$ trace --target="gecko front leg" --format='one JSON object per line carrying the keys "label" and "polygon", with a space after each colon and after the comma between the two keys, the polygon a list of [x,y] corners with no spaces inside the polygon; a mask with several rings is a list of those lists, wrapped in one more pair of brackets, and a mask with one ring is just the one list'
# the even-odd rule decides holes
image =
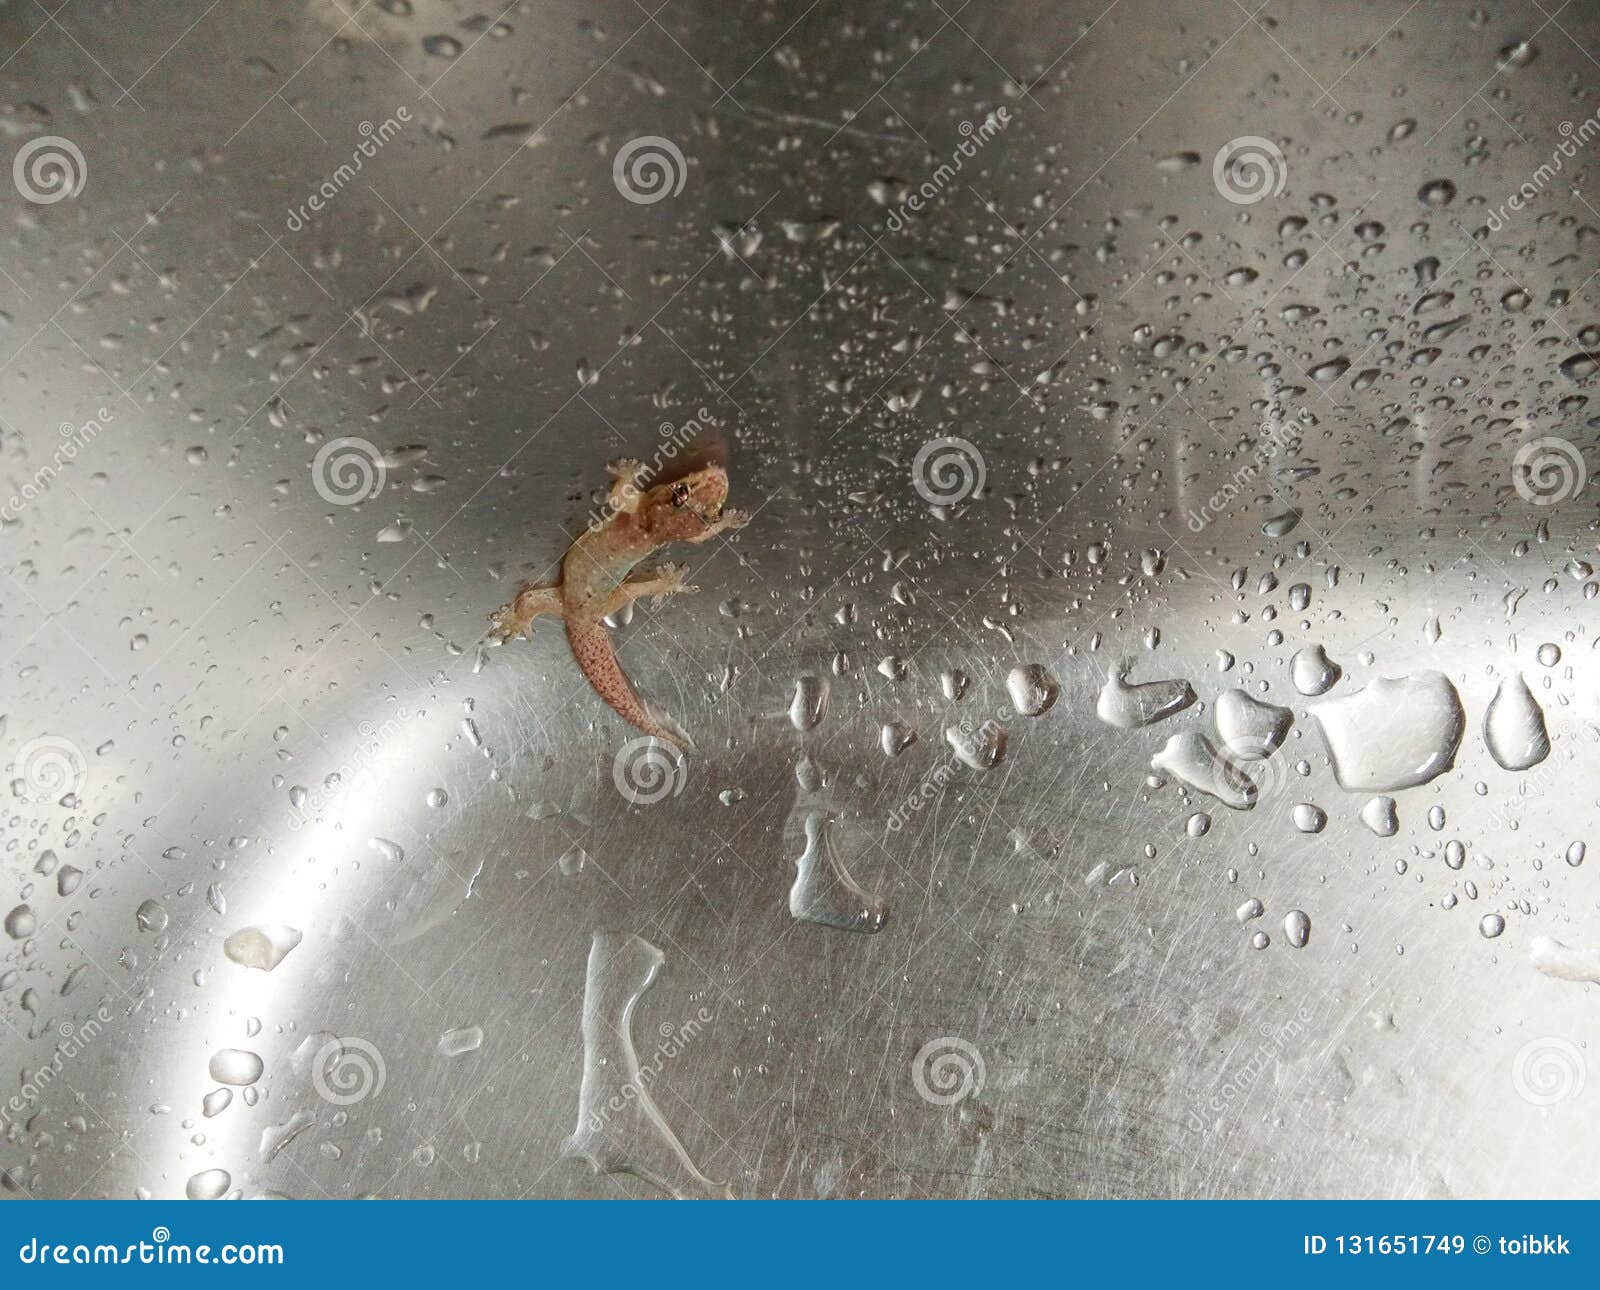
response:
{"label": "gecko front leg", "polygon": [[729,508],[722,510],[716,519],[707,521],[706,526],[701,533],[682,539],[692,543],[700,543],[727,531],[735,531],[744,527],[751,521],[752,517],[749,513]]}
{"label": "gecko front leg", "polygon": [[649,597],[657,604],[668,595],[700,589],[685,582],[689,566],[680,564],[666,564],[647,574],[634,573],[613,591],[605,604],[602,616],[607,617],[615,614],[637,598]]}
{"label": "gecko front leg", "polygon": [[644,495],[640,481],[645,472],[644,464],[637,459],[622,458],[608,464],[607,469],[612,478],[607,497],[607,507],[614,512],[634,513],[638,510]]}

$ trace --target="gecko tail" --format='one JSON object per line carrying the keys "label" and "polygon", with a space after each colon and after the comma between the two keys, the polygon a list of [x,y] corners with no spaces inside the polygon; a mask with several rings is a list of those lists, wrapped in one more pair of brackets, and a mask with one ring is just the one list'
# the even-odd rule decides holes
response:
{"label": "gecko tail", "polygon": [[698,749],[689,733],[669,713],[645,701],[643,705],[647,714],[649,726],[641,725],[646,732],[658,738],[664,739],[673,744],[686,753],[697,753]]}

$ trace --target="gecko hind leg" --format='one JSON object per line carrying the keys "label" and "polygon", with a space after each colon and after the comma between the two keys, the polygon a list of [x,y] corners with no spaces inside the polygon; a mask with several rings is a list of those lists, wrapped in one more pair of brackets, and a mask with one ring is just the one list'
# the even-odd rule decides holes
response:
{"label": "gecko hind leg", "polygon": [[542,614],[563,617],[560,585],[539,587],[526,584],[510,603],[491,616],[492,625],[489,635],[491,640],[502,643],[526,635],[535,618]]}

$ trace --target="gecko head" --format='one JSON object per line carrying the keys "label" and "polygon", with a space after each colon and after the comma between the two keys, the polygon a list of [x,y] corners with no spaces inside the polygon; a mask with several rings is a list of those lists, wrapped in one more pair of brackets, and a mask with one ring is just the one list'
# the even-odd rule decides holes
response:
{"label": "gecko head", "polygon": [[728,492],[728,476],[723,466],[712,463],[674,481],[658,485],[650,490],[641,512],[652,536],[660,541],[686,540],[699,536],[708,524],[719,517]]}

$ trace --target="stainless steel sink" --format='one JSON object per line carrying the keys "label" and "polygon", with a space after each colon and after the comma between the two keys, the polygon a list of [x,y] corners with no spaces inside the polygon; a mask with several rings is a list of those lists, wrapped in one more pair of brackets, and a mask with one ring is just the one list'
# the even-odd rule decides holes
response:
{"label": "stainless steel sink", "polygon": [[[1600,11],[1586,4],[1046,3],[464,5],[435,0],[126,4],[3,7],[0,127],[13,160],[0,338],[5,820],[3,1187],[7,1196],[1484,1196],[1584,1194],[1600,1134],[1600,906],[1594,891],[1596,534]],[[638,691],[692,731],[698,750],[680,759],[607,711],[575,666],[559,623],[492,649],[486,619],[525,580],[548,581],[624,455],[669,478],[715,453],[750,526],[661,557],[689,561],[697,589],[619,616],[613,637]]]}

